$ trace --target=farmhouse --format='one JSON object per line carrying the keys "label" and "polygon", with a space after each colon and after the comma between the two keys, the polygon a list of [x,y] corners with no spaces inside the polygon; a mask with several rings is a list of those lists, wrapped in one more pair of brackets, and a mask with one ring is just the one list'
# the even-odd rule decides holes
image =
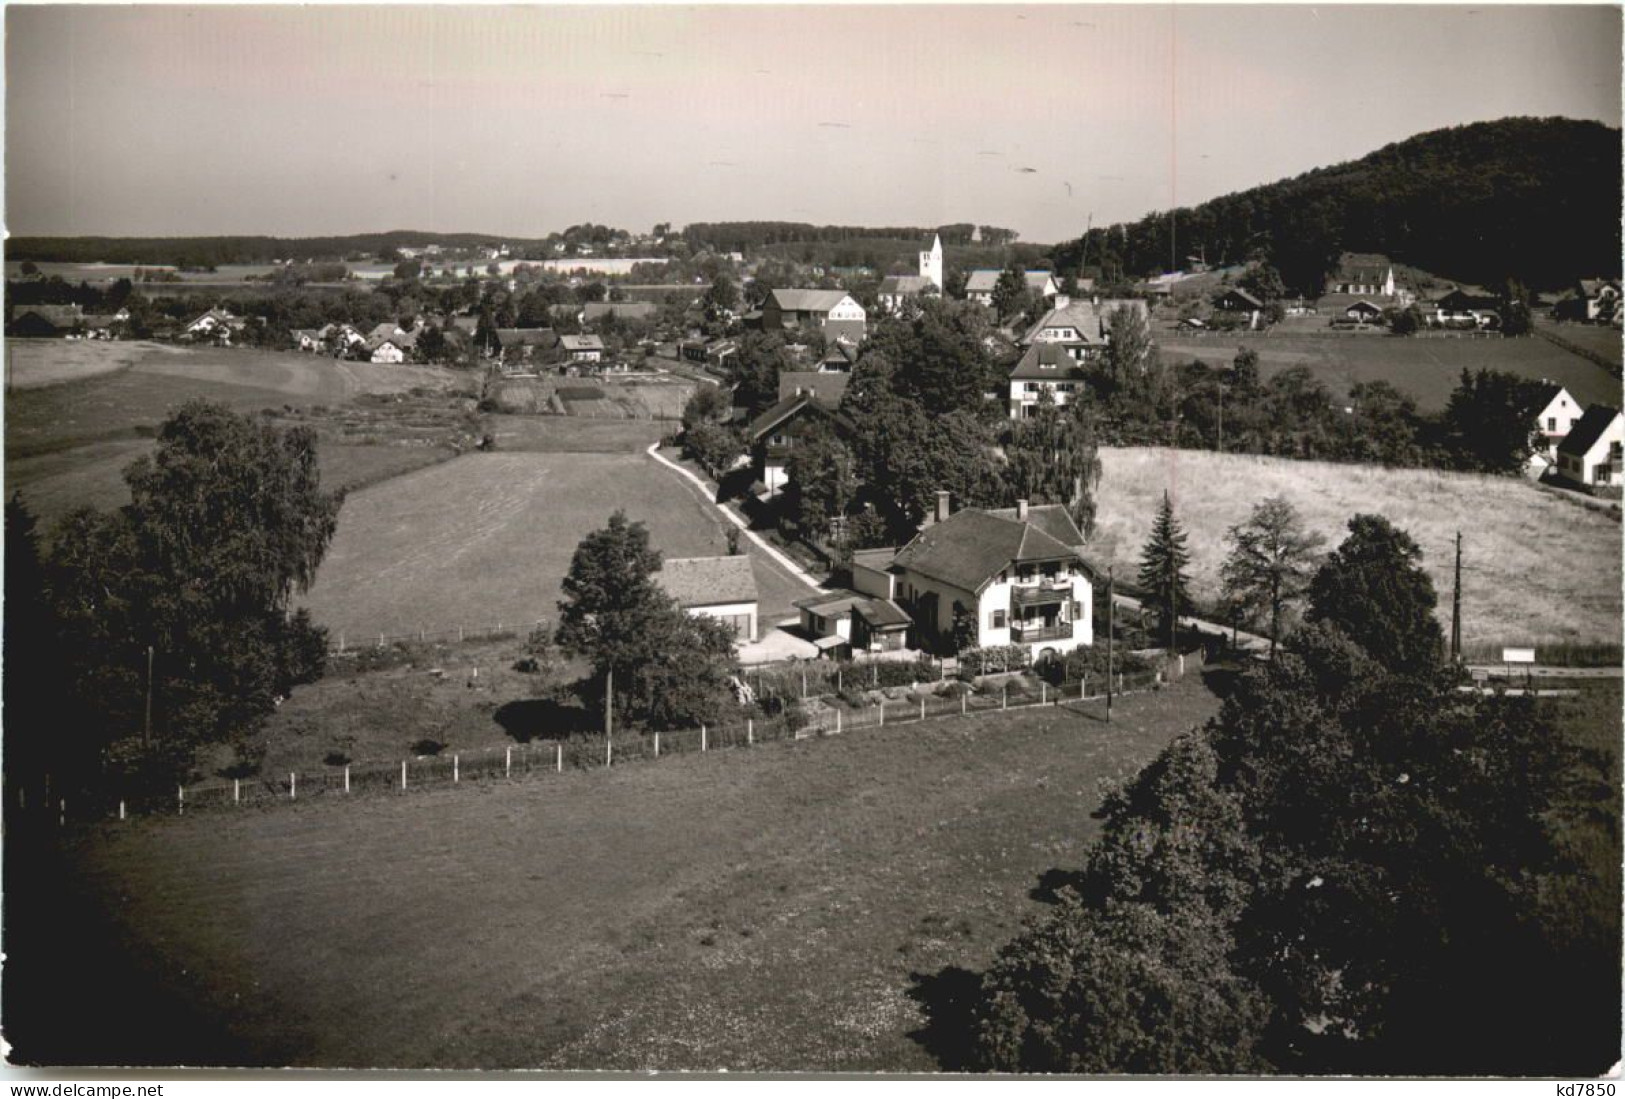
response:
{"label": "farmhouse", "polygon": [[1347,305],[1342,311],[1342,317],[1350,321],[1363,324],[1371,324],[1377,322],[1381,317],[1383,312],[1382,307],[1366,299],[1359,299]]}
{"label": "farmhouse", "polygon": [[716,619],[730,628],[738,642],[755,642],[758,636],[758,594],[750,557],[745,555],[666,559],[654,578],[680,607],[691,615]]}
{"label": "farmhouse", "polygon": [[1222,311],[1241,314],[1248,316],[1252,325],[1256,326],[1259,315],[1264,308],[1264,302],[1246,290],[1238,287],[1230,287],[1217,294],[1214,299],[1214,306]]}
{"label": "farmhouse", "polygon": [[530,361],[559,347],[561,341],[557,332],[552,328],[495,329],[495,335],[501,359],[506,363]]}
{"label": "farmhouse", "polygon": [[847,293],[839,290],[774,289],[762,306],[762,328],[767,331],[803,327],[823,329],[829,337],[844,335],[860,343],[866,332],[867,314],[863,307]]}
{"label": "farmhouse", "polygon": [[1084,362],[1102,353],[1109,344],[1110,316],[1115,309],[1125,306],[1137,310],[1143,318],[1148,316],[1145,302],[1136,300],[1074,301],[1063,295],[1057,298],[1054,307],[1026,332],[1019,342],[1023,348],[1038,343],[1058,343],[1076,362]]}
{"label": "farmhouse", "polygon": [[1611,278],[1594,278],[1590,279],[1580,279],[1558,303],[1556,310],[1558,316],[1564,319],[1579,320],[1593,323],[1619,320],[1621,290],[1619,282]]}
{"label": "farmhouse", "polygon": [[934,520],[884,564],[877,552],[863,554],[853,562],[853,587],[861,593],[896,601],[913,618],[916,644],[943,652],[955,651],[967,635],[975,646],[1022,644],[1038,662],[1092,643],[1092,576],[1080,554],[1083,537],[1063,505],[1032,506],[1023,500],[1011,509],[966,509],[952,513],[949,493],[939,492]]}
{"label": "farmhouse", "polygon": [[1082,383],[1083,371],[1066,346],[1058,342],[1040,342],[1030,346],[1011,372],[1009,380],[1009,409],[1011,419],[1031,418],[1038,405],[1041,393],[1048,391],[1056,406],[1064,406]]}
{"label": "farmhouse", "polygon": [[76,304],[60,305],[41,304],[28,307],[15,313],[9,328],[9,334],[21,338],[52,338],[81,330],[84,323],[81,307]]}
{"label": "farmhouse", "polygon": [[290,334],[294,349],[299,351],[312,353],[326,350],[326,342],[318,330],[310,329],[295,329]]}
{"label": "farmhouse", "polygon": [[[895,653],[905,650],[908,630],[913,621],[895,601],[853,591],[840,591],[807,598],[796,602],[803,631],[812,638],[821,655],[839,658],[858,653]],[[890,551],[878,551],[890,558]]]}
{"label": "farmhouse", "polygon": [[1392,264],[1388,257],[1378,254],[1344,253],[1327,280],[1327,293],[1395,299],[1397,289]]}
{"label": "farmhouse", "polygon": [[598,335],[565,335],[560,338],[560,344],[573,362],[582,363],[602,361],[605,349],[603,341]]}
{"label": "farmhouse", "polygon": [[1429,324],[1441,326],[1470,326],[1476,328],[1491,327],[1499,325],[1498,303],[1494,298],[1484,295],[1471,293],[1457,286],[1433,302],[1425,318]]}
{"label": "farmhouse", "polygon": [[186,323],[181,329],[180,338],[187,339],[214,339],[229,343],[231,335],[244,327],[243,321],[222,309],[214,308]]}
{"label": "farmhouse", "polygon": [[778,382],[778,397],[780,401],[796,396],[811,396],[828,408],[833,409],[838,407],[851,379],[849,374],[833,372],[813,371],[785,371],[780,374]]}
{"label": "farmhouse", "polygon": [[370,361],[374,363],[395,364],[403,363],[409,356],[414,342],[406,337],[375,338],[369,340],[366,345]]}
{"label": "farmhouse", "polygon": [[1622,449],[1625,445],[1625,418],[1619,410],[1608,406],[1591,405],[1557,447],[1557,470],[1563,479],[1582,486],[1611,485],[1620,483]]}

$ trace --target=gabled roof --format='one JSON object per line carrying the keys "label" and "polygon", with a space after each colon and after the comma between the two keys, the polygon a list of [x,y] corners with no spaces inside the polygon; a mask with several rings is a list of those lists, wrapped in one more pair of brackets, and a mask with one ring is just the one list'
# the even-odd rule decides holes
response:
{"label": "gabled roof", "polygon": [[913,275],[902,275],[900,276],[888,276],[881,281],[877,292],[881,294],[896,295],[917,295],[936,288],[934,280],[923,276]]}
{"label": "gabled roof", "polygon": [[1106,338],[1107,314],[1088,301],[1072,301],[1066,305],[1052,309],[1027,331],[1022,340],[1023,345],[1035,342],[1046,328],[1073,328],[1078,332],[1078,341],[1090,343],[1104,343]]}
{"label": "gabled roof", "polygon": [[806,407],[820,407],[818,402],[809,396],[793,394],[782,399],[753,419],[747,429],[748,436],[753,443],[763,437],[774,428],[797,415]]}
{"label": "gabled roof", "polygon": [[797,289],[774,289],[771,296],[781,310],[799,312],[818,312],[827,313],[850,296],[844,291],[838,290]]}
{"label": "gabled roof", "polygon": [[1009,374],[1012,380],[1048,380],[1053,381],[1082,377],[1082,371],[1066,350],[1066,345],[1060,342],[1035,342],[1022,357]]}
{"label": "gabled roof", "polygon": [[1495,298],[1487,295],[1475,294],[1456,286],[1438,298],[1434,303],[1436,307],[1450,309],[1461,309],[1496,310],[1499,304]]}
{"label": "gabled roof", "polygon": [[1223,290],[1219,295],[1220,300],[1229,297],[1235,297],[1241,299],[1255,309],[1262,309],[1265,303],[1241,287],[1230,287]]}
{"label": "gabled roof", "polygon": [[[1085,539],[1065,505],[1029,505],[1027,521],[1062,544],[1081,552]],[[1016,521],[1017,508],[988,509],[988,513],[1000,518]]]}
{"label": "gabled roof", "polygon": [[573,351],[604,350],[605,345],[600,337],[596,335],[566,335],[559,338],[565,350]]}
{"label": "gabled roof", "polygon": [[605,302],[585,304],[583,311],[584,322],[613,315],[621,319],[643,320],[653,317],[658,311],[658,306],[649,302]]}
{"label": "gabled roof", "polygon": [[1392,261],[1386,255],[1371,253],[1343,253],[1332,275],[1333,281],[1360,282],[1372,282],[1383,281],[1392,268]]}
{"label": "gabled roof", "polygon": [[991,293],[995,288],[998,278],[1002,272],[997,269],[978,269],[972,271],[968,277],[966,285],[966,292]]}
{"label": "gabled roof", "polygon": [[1617,294],[1619,290],[1619,282],[1612,279],[1580,279],[1579,284],[1583,295],[1587,298],[1594,298],[1605,288],[1612,288]]}
{"label": "gabled roof", "polygon": [[20,318],[29,312],[59,328],[71,327],[82,322],[83,318],[80,305],[75,304],[37,304],[18,309],[16,316]]}
{"label": "gabled roof", "polygon": [[832,372],[797,371],[785,371],[780,374],[778,392],[780,400],[805,392],[830,408],[838,406],[851,379],[851,374]]}
{"label": "gabled roof", "polygon": [[1077,550],[1044,531],[1030,519],[1025,523],[1013,518],[1013,511],[1000,514],[978,509],[965,509],[925,529],[895,555],[893,567],[906,568],[972,593],[979,593],[1000,573],[1014,564],[1077,559]]}
{"label": "gabled roof", "polygon": [[854,365],[858,356],[857,345],[845,339],[830,340],[827,345],[825,355],[820,359],[820,364],[831,363],[848,368]]}
{"label": "gabled roof", "polygon": [[1603,436],[1621,414],[1617,408],[1601,405],[1590,405],[1558,447],[1558,452],[1576,457],[1583,457]]}
{"label": "gabled roof", "polygon": [[1024,272],[1024,279],[1026,288],[1042,293],[1054,278],[1053,272],[1044,270],[1029,270]]}
{"label": "gabled roof", "polygon": [[863,618],[872,628],[878,629],[903,627],[912,624],[912,617],[893,601],[849,591],[841,591],[813,596],[795,602],[794,606],[824,618],[841,618],[853,615]]}
{"label": "gabled roof", "polygon": [[742,555],[667,559],[653,578],[683,608],[757,602],[758,594],[750,557]]}
{"label": "gabled roof", "polygon": [[1561,396],[1566,396],[1572,401],[1572,395],[1568,394],[1566,388],[1558,383],[1544,380],[1537,384],[1534,393],[1539,404],[1543,411]]}

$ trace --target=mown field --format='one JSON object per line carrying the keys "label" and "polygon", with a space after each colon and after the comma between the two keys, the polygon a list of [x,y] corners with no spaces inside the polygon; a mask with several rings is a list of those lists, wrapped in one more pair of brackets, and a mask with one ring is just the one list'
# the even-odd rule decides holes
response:
{"label": "mown field", "polygon": [[1415,397],[1421,411],[1434,412],[1444,409],[1463,369],[1502,370],[1533,379],[1549,379],[1562,384],[1582,403],[1620,404],[1620,384],[1596,364],[1537,337],[1506,339],[1399,338],[1380,335],[1332,337],[1292,335],[1215,335],[1197,338],[1160,334],[1157,342],[1164,355],[1178,360],[1197,359],[1212,365],[1228,364],[1243,345],[1257,351],[1264,379],[1297,365],[1308,366],[1340,400],[1355,383],[1385,381]]}
{"label": "mown field", "polygon": [[[351,494],[340,514],[338,532],[313,588],[304,599],[318,620],[352,644],[373,635],[554,620],[561,584],[576,546],[587,533],[603,526],[617,507],[649,527],[653,544],[667,557],[703,556],[726,553],[725,523],[694,486],[640,454],[499,452],[474,454]],[[764,554],[753,553],[763,624],[794,614],[790,603],[813,592]]]}
{"label": "mown field", "polygon": [[[450,440],[467,428],[451,401],[409,397],[413,390],[436,395],[458,383],[454,374],[440,368],[340,362],[315,356],[236,349],[189,349],[153,344],[17,340],[34,379],[84,373],[74,381],[15,390],[7,397],[5,450],[8,491],[17,490],[47,525],[77,506],[114,507],[129,500],[121,474],[132,458],[150,449],[153,433],[172,409],[192,397],[216,401],[245,414],[273,412],[279,423],[302,417],[323,435],[319,450],[325,483],[334,488],[362,485],[451,456]],[[345,431],[344,415],[377,421],[378,431]],[[428,404],[436,404],[432,424],[405,422]],[[339,413],[371,398],[374,403],[357,413]]]}
{"label": "mown field", "polygon": [[1327,536],[1327,550],[1342,542],[1350,516],[1371,511],[1387,517],[1417,540],[1439,598],[1440,621],[1448,628],[1455,534],[1464,537],[1463,641],[1467,643],[1619,642],[1621,635],[1621,524],[1520,480],[1151,448],[1105,448],[1101,453],[1103,476],[1097,498],[1099,520],[1093,545],[1095,559],[1132,578],[1164,489],[1170,492],[1192,552],[1193,593],[1201,600],[1217,597],[1228,528],[1245,521],[1254,505],[1269,495],[1286,495],[1311,528]]}
{"label": "mown field", "polygon": [[504,411],[516,413],[539,413],[563,411],[566,415],[589,418],[678,420],[695,383],[675,377],[629,380],[543,377],[507,379],[500,387],[498,401]]}
{"label": "mown field", "polygon": [[964,983],[1081,862],[1104,784],[1131,776],[1172,737],[1215,713],[1218,701],[1193,677],[1173,690],[1121,700],[1113,726],[1066,708],[941,721],[485,786],[112,824],[81,832],[68,847],[60,892],[47,868],[28,867],[31,901],[8,909],[7,1036],[21,1061],[567,1069],[931,1071],[953,1062],[943,1020]]}

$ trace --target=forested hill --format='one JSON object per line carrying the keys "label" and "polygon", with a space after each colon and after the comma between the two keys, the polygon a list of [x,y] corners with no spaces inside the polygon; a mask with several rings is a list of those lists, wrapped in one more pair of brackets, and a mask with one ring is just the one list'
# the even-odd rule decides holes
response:
{"label": "forested hill", "polygon": [[1192,208],[1155,213],[1136,222],[1092,231],[1085,254],[1082,239],[1058,246],[1052,254],[1060,270],[1074,269],[1082,262],[1134,277],[1183,266],[1186,255],[1203,254],[1209,263],[1238,262],[1263,249],[1294,288],[1309,290],[1339,251],[1372,252],[1460,281],[1490,285],[1510,276],[1536,287],[1555,288],[1576,277],[1621,271],[1621,131],[1596,122],[1553,118],[1510,118],[1424,133],[1349,162],[1216,199]]}

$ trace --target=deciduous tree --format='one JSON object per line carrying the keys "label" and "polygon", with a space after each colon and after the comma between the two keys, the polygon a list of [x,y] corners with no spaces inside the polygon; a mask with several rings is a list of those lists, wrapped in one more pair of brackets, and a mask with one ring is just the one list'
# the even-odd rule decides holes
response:
{"label": "deciduous tree", "polygon": [[1272,659],[1280,637],[1284,613],[1306,594],[1315,565],[1315,553],[1325,539],[1317,533],[1306,531],[1297,512],[1288,500],[1280,496],[1267,498],[1256,506],[1246,522],[1230,528],[1228,537],[1234,549],[1221,567],[1225,600],[1247,619],[1267,621]]}
{"label": "deciduous tree", "polygon": [[1438,666],[1442,650],[1442,633],[1435,617],[1436,597],[1432,583],[1421,565],[1422,551],[1410,537],[1382,516],[1363,514],[1349,520],[1349,535],[1329,556],[1310,582],[1308,620],[1334,626],[1389,671],[1425,676]]}

